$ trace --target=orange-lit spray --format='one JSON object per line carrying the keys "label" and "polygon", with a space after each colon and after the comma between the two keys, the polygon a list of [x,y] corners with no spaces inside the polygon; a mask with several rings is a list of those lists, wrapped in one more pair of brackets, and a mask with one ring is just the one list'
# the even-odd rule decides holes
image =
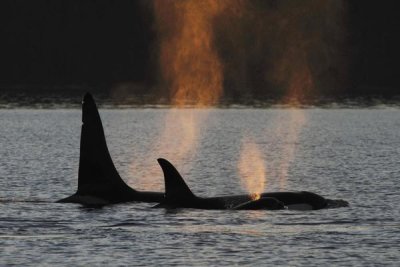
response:
{"label": "orange-lit spray", "polygon": [[[224,1],[207,0],[203,1],[192,0],[180,1],[156,0],[154,4],[157,21],[157,25],[162,32],[161,39],[160,62],[163,77],[171,92],[172,104],[177,107],[190,106],[196,108],[216,104],[221,96],[223,88],[223,69],[217,53],[214,47],[212,20],[224,7]],[[206,116],[199,117],[191,110],[172,110],[166,117],[165,131],[161,136],[161,140],[175,138],[180,144],[179,149],[171,160],[180,161],[186,157],[190,151],[194,155],[198,141],[200,128]],[[180,132],[171,128],[171,121],[178,121],[182,127]]]}
{"label": "orange-lit spray", "polygon": [[226,1],[204,0],[200,1],[196,0],[174,1],[176,0],[155,0],[154,6],[157,24],[160,34],[160,61],[162,76],[170,90],[173,104],[179,107],[187,105],[192,105],[196,107],[203,106],[207,106],[217,103],[222,93],[223,87],[223,68],[214,45],[213,18],[223,11],[227,3]]}
{"label": "orange-lit spray", "polygon": [[282,139],[282,146],[280,150],[281,156],[281,161],[278,167],[278,172],[276,175],[279,180],[279,186],[281,190],[286,189],[287,183],[287,179],[290,166],[295,157],[296,149],[299,139],[301,131],[306,122],[306,117],[304,111],[301,107],[301,103],[304,98],[310,95],[314,87],[313,79],[308,62],[306,58],[306,51],[305,47],[299,46],[289,50],[286,56],[279,61],[279,67],[276,71],[277,79],[282,79],[286,74],[287,91],[283,98],[283,102],[288,106],[288,113],[284,121],[278,123],[280,126],[276,128],[276,136],[280,136]]}
{"label": "orange-lit spray", "polygon": [[288,109],[288,113],[284,123],[281,127],[277,127],[276,131],[276,135],[282,137],[282,146],[280,149],[280,156],[281,160],[277,169],[276,177],[279,179],[279,186],[281,190],[286,189],[287,183],[288,172],[291,164],[295,157],[296,153],[296,147],[299,141],[300,133],[306,122],[306,118],[303,110],[295,106],[293,106]]}
{"label": "orange-lit spray", "polygon": [[246,188],[248,192],[252,194],[252,199],[255,200],[259,199],[261,194],[264,190],[266,182],[266,169],[265,164],[263,158],[263,153],[259,149],[258,145],[253,140],[245,137],[242,141],[242,145],[240,158],[238,164],[238,168],[241,179],[242,185]]}
{"label": "orange-lit spray", "polygon": [[[170,92],[171,102],[174,108],[166,115],[164,129],[151,151],[157,151],[158,156],[166,157],[173,162],[180,163],[185,160],[185,168],[189,165],[191,159],[195,154],[200,139],[200,129],[204,128],[204,123],[207,116],[206,111],[197,109],[218,103],[223,91],[223,67],[214,46],[213,18],[222,12],[229,1],[201,0],[203,1],[193,0],[178,1],[172,0],[154,0],[154,9],[156,21],[156,26],[159,36],[159,59],[163,84]],[[152,174],[139,183],[144,184],[155,177],[162,177],[161,173]],[[179,108],[191,107],[185,110]]]}
{"label": "orange-lit spray", "polygon": [[[176,1],[172,0],[154,0],[154,7],[160,39],[160,48],[159,52],[162,78],[170,91],[172,104],[178,108],[188,106],[196,108],[207,106],[217,103],[223,92],[223,66],[216,50],[214,39],[214,30],[213,19],[218,16],[233,17],[237,18],[240,12],[248,7],[246,3],[240,0],[205,0],[201,1],[195,0]],[[278,53],[281,57],[276,59],[277,64],[272,74],[274,79],[279,83],[287,83],[287,93],[285,100],[294,108],[290,110],[287,127],[283,128],[277,127],[276,135],[283,135],[286,140],[281,150],[283,155],[278,174],[280,187],[285,187],[289,166],[294,157],[297,138],[305,120],[303,111],[296,108],[297,104],[304,94],[309,92],[313,86],[307,59],[308,42],[296,35],[296,29],[287,35],[289,39],[284,41],[285,46],[293,42],[283,55]],[[157,146],[153,149],[162,155],[168,155],[171,161],[179,162],[195,154],[200,138],[200,130],[204,124],[207,115],[199,117],[191,110],[184,110],[174,109],[166,115],[164,132],[160,136]],[[266,181],[266,172],[263,154],[253,139],[244,139],[242,145],[240,159],[238,165],[239,172],[246,188],[256,199],[264,189]],[[295,20],[288,23],[294,23],[302,15],[298,14]],[[299,39],[301,43],[294,44]],[[174,129],[173,125],[180,125]]]}
{"label": "orange-lit spray", "polygon": [[[315,87],[312,74],[326,70],[335,59],[330,52],[332,47],[326,44],[325,29],[318,25],[332,24],[329,28],[335,30],[341,10],[342,1],[330,0],[325,1],[311,0],[300,2],[285,0],[272,3],[269,9],[261,2],[253,1],[231,0],[153,0],[156,25],[159,38],[159,58],[161,79],[165,88],[169,88],[172,105],[179,108],[189,106],[196,108],[217,103],[223,92],[224,71],[232,72],[233,76],[245,80],[246,58],[257,58],[257,62],[264,60],[270,67],[265,69],[265,79],[285,90],[284,102],[290,106],[288,117],[282,122],[277,122],[276,134],[284,139],[280,151],[283,155],[276,174],[269,172],[270,180],[277,175],[281,189],[285,188],[289,166],[294,157],[300,132],[306,121],[304,111],[298,107],[304,96],[309,95]],[[191,110],[172,109],[165,117],[165,128],[152,150],[157,152],[157,156],[167,156],[172,162],[178,162],[195,153],[200,137],[200,129],[204,127],[206,112],[201,116]],[[258,174],[250,174],[249,170],[260,169],[265,173],[264,160],[268,160],[252,139],[244,139],[238,168],[241,176],[247,180],[251,175],[263,180],[246,187],[250,193],[259,192],[265,183],[265,176]],[[240,45],[232,45],[231,52],[238,56],[233,65],[225,61],[230,67],[225,69],[215,46],[215,18],[219,18],[219,30],[223,32],[229,32],[229,40],[241,39]],[[318,68],[311,69],[309,62],[310,51],[317,51],[323,60],[318,61]],[[324,23],[306,23],[309,14],[324,14],[324,16],[312,16],[312,21],[328,18]],[[231,22],[244,27],[231,28]],[[159,174],[144,178],[158,179]],[[271,53],[263,53],[266,46]],[[258,58],[267,54],[268,58]],[[244,75],[235,75],[238,71]],[[250,157],[254,160],[245,160]]]}
{"label": "orange-lit spray", "polygon": [[[312,94],[315,87],[309,62],[309,52],[324,50],[327,46],[323,44],[322,30],[315,26],[312,30],[303,28],[308,14],[318,13],[322,14],[329,10],[338,10],[341,6],[334,1],[321,1],[309,0],[302,3],[291,1],[281,1],[276,3],[276,8],[266,9],[265,12],[258,13],[249,6],[253,15],[250,20],[256,22],[255,25],[263,25],[255,28],[257,41],[267,46],[272,50],[271,58],[264,58],[273,67],[266,72],[266,78],[277,86],[281,87],[286,92],[282,98],[282,102],[289,108],[283,112],[285,117],[279,117],[279,121],[275,121],[273,135],[280,138],[281,147],[277,150],[279,155],[273,155],[281,159],[269,169],[269,177],[277,179],[280,189],[286,189],[289,169],[294,158],[301,131],[306,122],[306,117],[303,109],[299,106],[303,100]],[[238,166],[240,170],[251,167],[243,164],[242,159],[248,157],[251,151],[259,151],[254,142],[243,141],[240,159]],[[264,153],[264,157],[253,157],[251,168],[257,169],[267,163],[262,161],[268,159]],[[240,171],[243,180],[247,175]],[[262,45],[254,49],[262,49]],[[249,192],[256,190],[252,188]]]}

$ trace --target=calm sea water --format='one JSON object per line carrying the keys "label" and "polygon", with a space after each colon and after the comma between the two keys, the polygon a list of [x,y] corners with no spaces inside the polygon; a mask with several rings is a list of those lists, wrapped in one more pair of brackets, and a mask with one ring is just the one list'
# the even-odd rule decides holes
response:
{"label": "calm sea water", "polygon": [[[74,204],[57,204],[53,202],[76,192],[81,115],[80,109],[18,109],[0,110],[0,265],[36,266],[41,265],[186,265],[211,266],[238,265],[327,266],[332,265],[355,266],[400,266],[400,252],[400,110],[396,108],[352,109],[206,109],[197,110],[145,109],[100,109],[111,154],[122,177],[134,188],[142,189],[163,190],[163,178],[156,161],[157,157],[164,157],[172,161],[181,172],[195,193],[202,196],[211,196],[247,192],[237,166],[246,145],[257,148],[265,166],[265,191],[288,190],[309,190],[333,199],[344,199],[350,202],[350,207],[315,211],[216,211],[184,209],[171,211],[151,208],[153,204],[133,203],[110,206],[99,209],[84,208]],[[255,159],[251,154],[242,156],[251,163]]]}

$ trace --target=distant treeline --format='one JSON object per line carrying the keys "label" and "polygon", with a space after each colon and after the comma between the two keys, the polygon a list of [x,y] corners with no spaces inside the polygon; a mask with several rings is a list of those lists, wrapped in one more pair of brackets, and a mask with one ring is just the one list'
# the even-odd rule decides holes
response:
{"label": "distant treeline", "polygon": [[[341,2],[340,16],[322,8],[314,12],[318,2],[309,1],[310,10],[300,8],[304,1],[297,1],[249,0],[249,7],[243,15],[236,18],[217,17],[214,21],[215,45],[224,67],[224,94],[228,97],[239,97],[284,94],[286,75],[293,75],[303,68],[300,62],[294,62],[289,55],[287,61],[276,67],[276,62],[283,60],[285,54],[298,53],[292,47],[304,46],[307,53],[304,58],[320,95],[394,95],[400,93],[400,37],[400,20],[398,16],[398,0],[375,1],[357,0]],[[53,88],[50,90],[67,90],[68,86],[88,86],[95,89],[118,88],[124,93],[144,93],[161,92],[158,88],[161,82],[158,57],[159,41],[152,1],[116,0],[1,0],[0,5],[0,90],[14,89],[35,91],[39,88]],[[231,25],[236,31],[227,30]]]}

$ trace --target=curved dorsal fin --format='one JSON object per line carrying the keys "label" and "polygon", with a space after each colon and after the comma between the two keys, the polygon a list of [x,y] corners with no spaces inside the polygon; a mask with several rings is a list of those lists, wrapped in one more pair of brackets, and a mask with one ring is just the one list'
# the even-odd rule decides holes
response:
{"label": "curved dorsal fin", "polygon": [[79,169],[78,178],[78,189],[77,194],[105,194],[99,197],[108,197],[111,189],[113,194],[117,195],[122,192],[134,190],[125,184],[116,169],[112,160],[107,146],[104,132],[100,116],[95,102],[91,94],[86,93],[83,99],[82,108],[82,123],[83,121],[81,132]]}
{"label": "curved dorsal fin", "polygon": [[188,199],[197,198],[191,191],[185,182],[182,177],[176,169],[170,162],[162,158],[160,158],[157,160],[160,165],[162,169],[164,174],[165,188],[165,201],[170,202],[183,201]]}

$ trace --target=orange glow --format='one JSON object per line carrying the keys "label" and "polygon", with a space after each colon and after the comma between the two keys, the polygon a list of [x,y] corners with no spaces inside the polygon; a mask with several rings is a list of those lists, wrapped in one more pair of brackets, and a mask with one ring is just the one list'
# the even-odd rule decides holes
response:
{"label": "orange glow", "polygon": [[255,201],[260,199],[261,197],[261,193],[253,193],[249,196],[251,196],[251,200]]}
{"label": "orange glow", "polygon": [[[180,164],[185,160],[185,169],[189,166],[188,162],[195,156],[200,137],[200,131],[207,116],[208,111],[196,109],[197,108],[217,104],[223,92],[223,66],[214,45],[213,19],[223,11],[229,1],[201,0],[203,1],[193,0],[178,1],[172,0],[154,0],[154,9],[159,40],[159,57],[161,77],[166,88],[170,91],[171,102],[174,108],[169,111],[165,118],[164,127],[160,135],[149,152],[156,155],[148,158],[166,157],[173,163]],[[155,170],[150,174],[144,174],[138,184],[153,185],[150,181],[163,175]],[[187,106],[195,108],[185,110],[179,109]],[[132,162],[132,170],[137,168]]]}
{"label": "orange glow", "polygon": [[260,198],[260,195],[264,190],[266,182],[266,169],[263,158],[262,154],[257,145],[253,140],[248,139],[244,139],[242,143],[240,158],[238,164],[238,169],[241,179],[242,185],[246,188],[248,192],[252,194],[252,199],[256,200]]}
{"label": "orange glow", "polygon": [[[131,164],[132,173],[135,173],[135,179],[134,183],[136,187],[141,186],[137,189],[153,191],[157,189],[163,191],[163,184],[160,179],[163,175],[161,170],[154,159],[161,157],[166,158],[174,164],[178,165],[183,173],[190,167],[190,163],[194,160],[201,135],[201,131],[204,127],[204,122],[207,117],[207,111],[196,109],[184,109],[171,108],[165,115],[163,125],[159,136],[154,139],[149,149],[143,157],[134,160]],[[142,170],[139,176],[138,170]]]}
{"label": "orange glow", "polygon": [[[295,105],[297,105],[294,101],[291,107],[282,111],[284,116],[279,116],[273,123],[275,127],[272,133],[273,138],[279,137],[279,146],[276,153],[273,157],[277,159],[268,170],[268,178],[267,173],[266,160],[268,160],[266,151],[261,151],[259,147],[253,140],[246,138],[243,139],[238,164],[238,169],[242,185],[248,192],[254,196],[252,199],[256,200],[260,198],[260,193],[264,192],[268,182],[276,181],[277,185],[280,190],[287,190],[287,182],[289,169],[296,156],[296,149],[299,142],[301,131],[306,123],[306,117],[303,110]],[[272,139],[267,142],[274,142]]]}
{"label": "orange glow", "polygon": [[291,164],[295,157],[296,147],[299,140],[300,133],[306,122],[306,118],[303,110],[298,108],[291,108],[289,111],[288,117],[286,122],[284,128],[278,128],[277,135],[282,136],[283,139],[281,151],[281,157],[282,159],[278,171],[278,177],[279,181],[280,189],[285,189],[287,184],[287,180],[289,168]]}
{"label": "orange glow", "polygon": [[[294,159],[301,131],[306,123],[305,113],[300,107],[301,101],[312,93],[318,80],[313,77],[327,69],[337,60],[331,50],[335,44],[327,43],[326,33],[320,25],[327,18],[326,23],[331,24],[330,29],[340,28],[339,20],[341,7],[340,1],[330,0],[325,1],[315,0],[308,0],[304,2],[278,1],[268,9],[258,9],[258,1],[226,0],[154,0],[155,25],[158,35],[157,49],[159,58],[160,76],[163,86],[169,91],[172,105],[178,108],[189,106],[196,108],[217,104],[223,93],[224,71],[233,73],[231,78],[246,81],[247,64],[256,58],[267,63],[268,68],[253,70],[264,74],[256,77],[267,80],[285,92],[282,101],[290,107],[282,113],[285,115],[275,122],[274,136],[278,136],[281,144],[276,156],[279,160],[273,168],[275,172],[268,168],[268,179],[277,179],[281,189],[286,189],[289,168]],[[149,152],[154,154],[147,158],[166,157],[174,163],[185,161],[186,168],[196,152],[207,115],[206,109],[200,116],[197,109],[172,109],[165,117],[165,127]],[[255,200],[260,198],[260,193],[264,191],[267,182],[265,160],[265,154],[252,139],[243,138],[238,168],[242,183]],[[219,26],[220,31],[227,34],[229,40],[235,40],[231,48],[233,59],[225,60],[225,69],[217,51],[215,43],[215,32]],[[157,171],[146,177],[138,184],[150,184],[151,179],[158,179],[162,176],[157,165]],[[318,65],[309,63],[310,59],[319,58]],[[267,47],[271,52],[265,53]],[[151,186],[144,189],[155,189]]]}
{"label": "orange glow", "polygon": [[181,107],[186,105],[203,106],[207,106],[217,103],[223,91],[223,67],[214,46],[213,18],[222,12],[227,3],[226,1],[205,0],[201,1],[195,0],[177,1],[159,0],[155,0],[154,4],[157,23],[157,26],[161,33],[160,41],[161,45],[160,50],[160,57],[161,73],[171,92],[172,102],[175,106]]}
{"label": "orange glow", "polygon": [[169,155],[169,159],[173,162],[179,162],[190,157],[190,155],[195,155],[199,141],[201,126],[205,117],[194,110],[187,110],[173,109],[166,115],[164,129],[159,139],[160,141],[158,145],[154,148],[161,155]]}
{"label": "orange glow", "polygon": [[[191,106],[195,108],[215,104],[219,101],[223,91],[223,67],[214,46],[212,19],[224,9],[225,1],[204,0],[204,1],[193,0],[179,1],[155,0],[154,4],[157,26],[161,33],[160,40],[160,62],[162,75],[170,91],[173,105],[179,107]],[[186,110],[182,112],[178,110],[172,110],[166,117],[164,131],[159,139],[165,141],[161,144],[171,144],[171,139],[175,141],[174,152],[172,160],[178,162],[194,154],[198,143],[200,126],[203,119],[196,115],[193,110]],[[170,145],[155,148],[162,153],[168,151]],[[178,123],[179,129],[170,126]]]}
{"label": "orange glow", "polygon": [[275,79],[280,83],[286,84],[286,93],[283,98],[283,102],[295,108],[302,100],[311,95],[314,85],[313,79],[308,62],[306,58],[306,52],[300,48],[293,48],[288,51],[284,56],[284,57],[280,59],[278,68],[276,70],[276,75]]}

